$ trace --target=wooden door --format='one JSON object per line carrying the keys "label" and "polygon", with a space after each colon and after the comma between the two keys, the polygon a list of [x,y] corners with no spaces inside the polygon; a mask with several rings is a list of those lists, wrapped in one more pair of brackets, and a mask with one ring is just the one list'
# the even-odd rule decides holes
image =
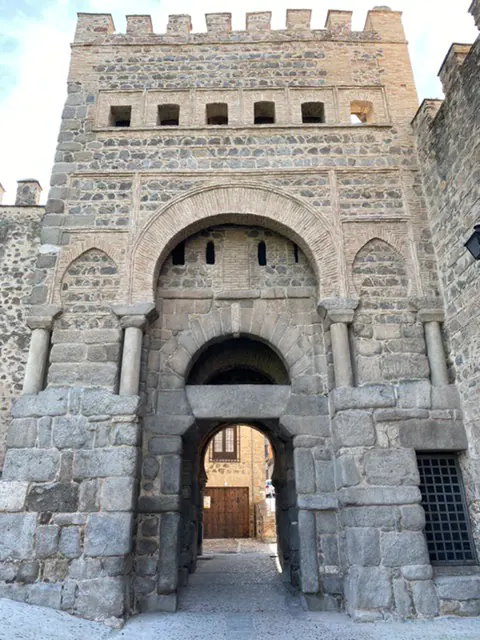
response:
{"label": "wooden door", "polygon": [[245,538],[249,537],[249,491],[248,487],[207,487],[204,491],[204,507],[203,514],[204,538]]}

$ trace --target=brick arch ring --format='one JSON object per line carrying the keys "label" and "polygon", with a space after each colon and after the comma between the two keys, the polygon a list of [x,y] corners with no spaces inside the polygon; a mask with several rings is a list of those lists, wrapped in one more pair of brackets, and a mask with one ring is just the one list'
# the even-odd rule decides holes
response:
{"label": "brick arch ring", "polygon": [[310,345],[306,344],[299,329],[292,325],[288,314],[267,313],[262,315],[252,314],[251,309],[241,308],[238,304],[221,309],[216,309],[193,320],[189,329],[171,338],[163,347],[164,353],[169,355],[166,361],[166,366],[172,373],[185,381],[198,354],[215,342],[224,338],[243,336],[263,342],[277,354],[285,366],[291,380],[311,373],[312,362]]}
{"label": "brick arch ring", "polygon": [[316,275],[319,299],[341,296],[345,293],[345,284],[340,275],[340,239],[336,237],[330,221],[321,213],[289,194],[262,184],[250,183],[208,186],[183,195],[156,212],[141,231],[133,248],[130,266],[129,302],[154,302],[154,293],[160,267],[172,249],[183,239],[207,226],[229,223],[260,226],[273,230],[297,243],[307,256]]}

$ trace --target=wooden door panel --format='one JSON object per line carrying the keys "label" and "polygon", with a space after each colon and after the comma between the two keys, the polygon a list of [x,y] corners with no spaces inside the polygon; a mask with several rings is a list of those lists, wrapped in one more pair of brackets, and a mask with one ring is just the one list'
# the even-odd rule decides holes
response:
{"label": "wooden door panel", "polygon": [[204,508],[203,513],[204,538],[240,538],[249,537],[249,489],[245,487],[236,488],[232,487],[209,487],[204,490],[204,496],[210,498],[210,508]]}

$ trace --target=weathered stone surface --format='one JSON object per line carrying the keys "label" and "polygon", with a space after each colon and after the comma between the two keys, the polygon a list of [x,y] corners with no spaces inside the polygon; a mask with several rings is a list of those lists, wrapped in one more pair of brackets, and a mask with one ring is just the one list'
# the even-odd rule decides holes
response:
{"label": "weathered stone surface", "polygon": [[62,593],[62,585],[58,584],[38,583],[30,586],[28,593],[28,602],[31,604],[44,607],[49,607],[55,609],[60,609]]}
{"label": "weathered stone surface", "polygon": [[411,587],[413,600],[415,608],[418,614],[425,617],[433,617],[439,615],[439,600],[434,583],[430,580],[421,580],[423,581],[414,582]]}
{"label": "weathered stone surface", "polygon": [[342,509],[341,514],[341,519],[345,526],[350,527],[376,527],[384,529],[393,529],[396,525],[399,519],[399,515],[395,509],[391,507],[374,506],[376,507],[357,507]]}
{"label": "weathered stone surface", "polygon": [[298,515],[300,550],[301,588],[304,593],[317,593],[319,589],[319,582],[316,549],[316,535],[315,518],[314,514],[301,508]]}
{"label": "weathered stone surface", "polygon": [[122,577],[110,578],[100,578],[80,581],[78,585],[78,593],[75,602],[75,612],[87,618],[103,620],[112,617],[119,617],[123,615],[125,604],[125,579]]}
{"label": "weathered stone surface", "polygon": [[132,515],[127,513],[95,513],[89,515],[85,530],[85,541],[84,552],[86,556],[111,556],[124,555],[130,552],[132,544]]}
{"label": "weathered stone surface", "polygon": [[480,599],[480,575],[472,576],[436,576],[434,581],[437,589],[438,595],[441,599],[450,600],[462,600]]}
{"label": "weathered stone surface", "polygon": [[429,560],[428,555],[425,538],[422,532],[409,532],[405,531],[399,533],[383,532],[381,536],[381,546],[382,562],[384,566],[389,566],[393,567],[407,565],[421,565],[428,564]]}
{"label": "weathered stone surface", "polygon": [[28,559],[32,556],[33,550],[36,521],[36,514],[22,513],[24,514],[0,514],[0,561]]}
{"label": "weathered stone surface", "polygon": [[338,505],[337,496],[333,493],[324,493],[326,494],[306,495],[299,495],[297,499],[297,504],[299,509],[317,511],[330,510],[335,509]]}
{"label": "weathered stone surface", "polygon": [[15,512],[20,511],[24,508],[26,495],[28,488],[28,482],[18,482],[14,481],[8,482],[0,482],[0,512]]}
{"label": "weathered stone surface", "polygon": [[310,449],[302,448],[295,448],[294,453],[295,475],[296,487],[298,494],[313,494],[315,491],[315,467],[313,457]]}
{"label": "weathered stone surface", "polygon": [[138,511],[141,513],[157,513],[179,511],[180,509],[180,496],[176,495],[169,496],[140,496],[138,503]]}
{"label": "weathered stone surface", "polygon": [[400,443],[405,447],[409,447],[424,451],[461,451],[467,449],[467,438],[464,426],[462,422],[458,420],[409,420],[398,422],[397,426],[399,429]]}
{"label": "weathered stone surface", "polygon": [[406,582],[401,578],[393,579],[392,585],[393,587],[394,604],[397,614],[403,618],[411,617],[413,613],[413,603]]}
{"label": "weathered stone surface", "polygon": [[26,448],[35,446],[37,435],[37,421],[33,418],[17,418],[12,421],[8,430],[6,446],[12,448]]}
{"label": "weathered stone surface", "polygon": [[433,575],[433,570],[430,564],[424,565],[408,565],[402,567],[402,573],[405,579],[412,581],[421,580],[430,580]]}
{"label": "weathered stone surface", "polygon": [[57,483],[53,484],[44,484],[31,486],[27,497],[26,504],[29,510],[34,511],[67,512],[75,512],[78,507],[78,485],[71,483]]}
{"label": "weathered stone surface", "polygon": [[398,406],[401,408],[420,408],[429,409],[431,406],[431,401],[432,387],[429,381],[424,380],[422,381],[400,381],[398,389]]}
{"label": "weathered stone surface", "polygon": [[361,506],[376,505],[392,505],[415,504],[420,502],[421,498],[420,490],[416,487],[402,487],[372,487],[368,488],[358,487],[351,487],[342,490],[339,497],[339,501],[345,505],[357,505]]}
{"label": "weathered stone surface", "polygon": [[181,461],[181,457],[177,455],[167,455],[162,456],[160,468],[160,485],[162,493],[167,495],[178,494],[180,490]]}
{"label": "weathered stone surface", "polygon": [[82,414],[86,416],[103,415],[131,415],[135,414],[139,405],[139,396],[131,396],[117,395],[103,389],[85,389],[82,396],[81,409]]}
{"label": "weathered stone surface", "polygon": [[131,477],[116,477],[105,479],[102,485],[101,496],[101,508],[106,511],[133,511],[136,500],[136,494],[137,482],[135,478]]}
{"label": "weathered stone surface", "polygon": [[373,385],[366,385],[359,387],[349,387],[337,388],[333,390],[331,395],[333,404],[337,411],[341,411],[351,409],[366,409],[392,407],[395,405],[394,387],[385,385],[375,384]]}
{"label": "weathered stone surface", "polygon": [[213,386],[206,385],[200,386],[191,386],[186,387],[188,400],[194,416],[200,418],[235,419],[241,418],[250,419],[272,418],[278,417],[284,413],[290,396],[290,387],[278,385],[271,386],[261,385],[249,385],[233,386],[229,385]]}
{"label": "weathered stone surface", "polygon": [[137,464],[137,454],[136,450],[130,447],[120,447],[118,448],[111,448],[91,450],[82,450],[75,452],[73,466],[73,478],[78,479],[97,477],[122,476],[134,476]]}
{"label": "weathered stone surface", "polygon": [[49,388],[36,395],[23,395],[15,402],[12,408],[12,416],[15,418],[30,417],[56,416],[65,414],[67,410],[69,390],[65,388]]}
{"label": "weathered stone surface", "polygon": [[159,570],[158,593],[171,593],[177,587],[178,575],[177,541],[180,524],[180,514],[176,513],[163,513],[160,519],[160,539],[161,541],[159,559]]}
{"label": "weathered stone surface", "polygon": [[345,593],[347,610],[363,609],[367,610],[376,609],[386,609],[391,607],[392,603],[392,589],[389,570],[381,567],[355,567],[349,567],[345,585]]}
{"label": "weathered stone surface", "polygon": [[71,527],[62,527],[58,548],[59,552],[67,558],[76,558],[80,556],[81,552],[80,530],[79,527],[71,526]]}
{"label": "weathered stone surface", "polygon": [[44,525],[37,527],[35,537],[35,548],[36,556],[40,558],[45,558],[53,555],[57,552],[58,546],[60,528],[56,525]]}
{"label": "weathered stone surface", "polygon": [[181,453],[182,447],[182,441],[180,436],[165,436],[163,437],[154,437],[149,439],[148,444],[148,451],[153,455],[176,454]]}
{"label": "weathered stone surface", "polygon": [[337,413],[333,421],[332,427],[335,440],[338,447],[359,446],[367,446],[375,444],[375,431],[373,423],[372,413],[360,410],[348,410]]}
{"label": "weathered stone surface", "polygon": [[36,482],[49,481],[53,480],[59,470],[60,460],[60,455],[58,451],[54,449],[12,449],[7,452],[5,460],[3,475],[4,480],[32,481]]}
{"label": "weathered stone surface", "polygon": [[380,539],[379,530],[372,528],[350,528],[346,530],[347,550],[350,565],[371,566],[380,565]]}
{"label": "weathered stone surface", "polygon": [[401,507],[400,512],[401,512],[402,522],[403,528],[410,530],[419,531],[423,531],[425,527],[425,511],[421,505],[415,505],[409,506]]}
{"label": "weathered stone surface", "polygon": [[93,444],[94,432],[92,425],[88,423],[85,417],[81,416],[66,416],[54,419],[53,432],[53,444],[59,449],[69,448],[74,449],[90,448]]}
{"label": "weathered stone surface", "polygon": [[366,453],[364,460],[366,477],[368,484],[397,486],[404,485],[419,485],[419,478],[415,455],[412,450],[402,449],[389,449],[387,450],[373,450]]}

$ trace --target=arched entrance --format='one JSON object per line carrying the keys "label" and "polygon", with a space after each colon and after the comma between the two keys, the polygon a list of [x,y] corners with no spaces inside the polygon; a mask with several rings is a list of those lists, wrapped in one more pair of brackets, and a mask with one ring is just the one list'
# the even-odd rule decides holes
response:
{"label": "arched entrance", "polygon": [[[143,421],[143,452],[137,534],[137,561],[136,606],[142,610],[175,610],[177,590],[195,570],[202,539],[203,489],[205,485],[204,456],[210,440],[226,425],[251,424],[269,439],[275,454],[276,517],[279,560],[288,579],[307,593],[319,593],[320,577],[316,531],[317,511],[335,508],[332,498],[316,498],[318,474],[320,491],[330,491],[333,475],[327,395],[329,368],[325,352],[323,326],[317,311],[317,278],[304,251],[292,240],[264,227],[233,224],[225,217],[225,223],[199,230],[173,247],[159,269],[156,291],[158,318],[147,330],[143,383],[146,399]],[[332,554],[324,559],[331,567],[337,560]],[[330,532],[325,531],[325,543],[331,548]]]}

